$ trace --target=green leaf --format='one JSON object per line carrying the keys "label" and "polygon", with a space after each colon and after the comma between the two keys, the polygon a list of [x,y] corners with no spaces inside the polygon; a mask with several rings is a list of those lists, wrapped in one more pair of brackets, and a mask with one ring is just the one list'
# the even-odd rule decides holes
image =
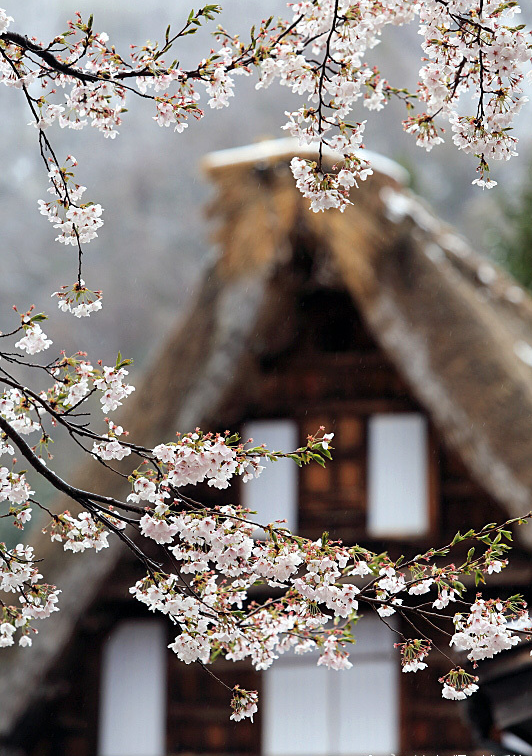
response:
{"label": "green leaf", "polygon": [[133,361],[132,359],[123,359],[121,354],[122,353],[118,352],[115,368],[117,370],[128,365],[132,365]]}
{"label": "green leaf", "polygon": [[484,575],[483,575],[482,571],[476,569],[475,574],[475,586],[478,586],[480,582],[481,583],[485,583]]}

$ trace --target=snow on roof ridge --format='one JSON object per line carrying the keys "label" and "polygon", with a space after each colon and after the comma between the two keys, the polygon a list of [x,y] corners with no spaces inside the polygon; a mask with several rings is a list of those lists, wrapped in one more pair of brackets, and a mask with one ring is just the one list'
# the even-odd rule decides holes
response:
{"label": "snow on roof ridge", "polygon": [[[207,154],[202,161],[203,168],[208,172],[213,172],[237,164],[250,164],[296,155],[304,157],[318,156],[318,144],[300,145],[297,138],[288,137],[277,139],[269,139],[238,147],[220,150]],[[359,151],[360,155],[369,160],[374,169],[378,172],[389,176],[400,184],[408,184],[408,172],[396,162],[380,154],[364,149],[363,151]],[[326,157],[336,160],[341,158],[340,154],[325,146],[323,152]]]}

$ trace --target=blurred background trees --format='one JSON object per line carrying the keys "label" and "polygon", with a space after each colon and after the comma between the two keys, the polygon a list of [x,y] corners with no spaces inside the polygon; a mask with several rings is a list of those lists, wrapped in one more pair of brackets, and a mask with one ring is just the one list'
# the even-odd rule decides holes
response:
{"label": "blurred background trees", "polygon": [[532,290],[532,163],[529,160],[522,184],[515,192],[501,192],[497,210],[499,216],[497,224],[492,222],[487,232],[485,241],[488,251],[493,258],[506,269],[527,289]]}

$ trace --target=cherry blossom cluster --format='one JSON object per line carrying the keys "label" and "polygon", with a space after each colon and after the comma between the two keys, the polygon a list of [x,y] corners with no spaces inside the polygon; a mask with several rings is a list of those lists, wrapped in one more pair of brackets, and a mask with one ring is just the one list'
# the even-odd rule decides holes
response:
{"label": "cherry blossom cluster", "polygon": [[[291,649],[301,653],[322,647],[319,663],[337,669],[350,667],[344,645],[347,636],[345,628],[322,629],[330,617],[321,613],[316,600],[310,600],[298,590],[298,581],[292,579],[307,559],[309,573],[315,583],[317,569],[324,580],[319,601],[332,608],[335,617],[352,617],[356,608],[351,596],[358,591],[353,585],[335,586],[331,574],[340,577],[337,560],[322,557],[329,549],[308,542],[303,547],[284,535],[284,529],[274,530],[276,541],[253,541],[254,524],[246,520],[244,510],[229,507],[223,507],[210,513],[181,514],[173,520],[174,538],[165,538],[169,542],[177,542],[169,549],[181,567],[180,575],[193,575],[188,596],[186,586],[177,574],[149,576],[139,582],[130,591],[153,611],[162,611],[180,626],[180,632],[170,647],[182,661],[207,663],[213,653],[222,651],[228,659],[237,660],[250,658],[256,669],[267,669],[279,655]],[[275,587],[293,586],[282,600],[269,603],[267,607],[252,603],[246,619],[242,617],[242,607],[248,603],[248,589],[263,582]],[[342,553],[341,561],[344,565],[349,559],[348,553]],[[159,541],[159,533],[154,533],[154,539]]]}
{"label": "cherry blossom cluster", "polygon": [[[7,390],[0,395],[0,413],[16,426],[17,432],[28,433],[40,427],[31,417],[45,410],[64,411],[78,405],[95,391],[101,393],[100,401],[104,414],[115,410],[134,392],[135,387],[127,383],[128,372],[125,367],[131,360],[122,360],[120,354],[115,366],[104,366],[95,369],[90,362],[80,358],[86,353],[79,353],[71,358],[63,355],[44,368],[55,381],[52,386],[36,395],[32,392],[26,393],[17,388]],[[44,318],[39,314],[29,322],[23,321],[21,328],[25,335],[14,345],[31,356],[48,348],[52,343],[42,331],[36,318]]]}
{"label": "cherry blossom cluster", "polygon": [[[97,231],[103,224],[101,205],[92,203],[80,204],[82,196],[86,192],[86,187],[73,183],[73,173],[65,167],[59,167],[55,162],[51,162],[48,176],[51,184],[48,191],[56,199],[48,202],[42,200],[38,201],[40,213],[46,217],[59,232],[56,241],[66,245],[72,245],[76,246],[89,242],[98,236]],[[69,155],[66,162],[74,168],[77,164],[75,158]],[[84,286],[79,282],[80,287]]]}
{"label": "cherry blossom cluster", "polygon": [[403,673],[412,672],[416,672],[427,668],[427,664],[424,660],[428,655],[431,649],[432,644],[430,640],[420,639],[413,639],[411,640],[394,644],[395,648],[399,648],[401,653],[401,668]]}
{"label": "cherry blossom cluster", "polygon": [[442,697],[451,700],[463,700],[478,690],[478,677],[465,672],[462,668],[459,667],[452,670],[438,681],[443,684],[443,688]]}
{"label": "cherry blossom cluster", "polygon": [[34,563],[35,559],[32,547],[20,544],[9,550],[4,543],[0,543],[0,591],[9,594],[18,594],[20,606],[11,606],[0,600],[0,648],[11,646],[15,643],[15,634],[19,631],[18,642],[20,646],[30,646],[32,642],[32,635],[38,630],[32,626],[32,621],[49,617],[51,613],[58,611],[57,604],[59,591],[54,586],[38,583],[42,577]]}
{"label": "cherry blossom cluster", "polygon": [[100,459],[109,461],[114,459],[121,460],[125,457],[131,455],[131,448],[120,443],[118,440],[122,435],[128,435],[120,425],[113,423],[110,419],[106,418],[109,428],[108,432],[103,434],[103,438],[109,440],[103,440],[98,443],[94,442],[92,450],[94,456]]}
{"label": "cherry blossom cluster", "polygon": [[[424,36],[423,48],[429,59],[420,72],[420,99],[426,103],[430,116],[423,115],[418,118],[418,142],[428,148],[442,140],[433,124],[434,115],[440,113],[448,119],[452,127],[453,141],[458,148],[479,158],[479,177],[472,182],[487,188],[496,184],[489,177],[489,160],[507,160],[517,154],[515,150],[517,139],[510,133],[513,122],[527,98],[522,96],[523,66],[531,61],[530,35],[514,24],[513,18],[520,10],[516,2],[501,3],[496,0],[486,0],[471,3],[455,0],[448,3],[423,3],[420,9],[420,34]],[[467,115],[457,108],[461,94],[471,90],[476,98],[476,111]]]}
{"label": "cherry blossom cluster", "polygon": [[65,550],[69,550],[75,553],[81,553],[88,549],[93,549],[97,552],[108,547],[108,540],[109,532],[105,529],[106,519],[117,527],[124,528],[125,524],[114,518],[109,519],[104,514],[97,521],[89,512],[81,512],[76,518],[66,511],[60,515],[54,516],[52,522],[48,528],[52,541],[62,542]]}
{"label": "cherry blossom cluster", "polygon": [[15,347],[27,352],[28,355],[32,355],[45,350],[53,343],[42,330],[38,322],[31,322],[29,323],[24,323],[23,328],[25,335],[15,343]]}
{"label": "cherry blossom cluster", "polygon": [[237,685],[233,690],[233,696],[231,702],[231,707],[234,711],[229,718],[235,721],[239,721],[248,716],[253,722],[253,715],[257,712],[258,708],[257,705],[258,695],[256,691],[247,691],[241,688]]}
{"label": "cherry blossom cluster", "polygon": [[315,213],[329,208],[337,208],[343,211],[349,203],[349,191],[352,186],[357,185],[357,180],[364,180],[373,173],[368,161],[354,155],[344,161],[344,166],[339,172],[325,174],[319,169],[316,161],[304,160],[296,157],[291,160],[291,168],[298,188],[304,196],[310,200],[310,207]]}
{"label": "cherry blossom cluster", "polygon": [[[525,614],[525,607],[518,615],[514,607],[510,607],[510,602],[492,601],[494,600],[485,601],[479,595],[471,607],[468,615],[456,614],[454,618],[455,632],[452,637],[451,644],[460,650],[468,651],[467,658],[475,663],[482,659],[491,658],[496,654],[509,649],[518,643],[519,639],[508,626],[507,611],[512,608],[512,617],[518,618]],[[532,631],[532,626],[528,629]]]}
{"label": "cherry blossom cluster", "polygon": [[34,492],[30,488],[25,478],[25,474],[18,474],[5,467],[0,467],[0,502],[7,500],[17,505],[23,505],[27,504],[28,500]]}
{"label": "cherry blossom cluster", "polygon": [[59,309],[63,312],[70,312],[77,318],[86,317],[102,308],[102,291],[92,291],[86,287],[82,278],[71,286],[65,285],[58,291],[53,293],[51,297],[57,297]]}
{"label": "cherry blossom cluster", "polygon": [[[319,652],[318,664],[338,669],[349,669],[348,646],[357,620],[360,601],[371,604],[383,618],[396,611],[414,611],[410,598],[426,594],[434,587],[439,592],[431,607],[443,610],[464,587],[457,578],[463,574],[487,573],[486,556],[470,559],[459,570],[453,563],[445,568],[427,567],[423,562],[429,557],[422,555],[402,570],[391,562],[358,547],[346,548],[325,538],[314,542],[294,536],[277,523],[262,527],[269,537],[262,541],[253,538],[257,523],[250,522],[243,509],[226,506],[212,510],[189,504],[183,498],[155,506],[155,512],[159,509],[166,525],[161,528],[152,514],[143,516],[143,534],[168,546],[180,569],[179,574],[150,574],[131,589],[133,595],[153,611],[161,611],[179,625],[180,631],[170,647],[181,661],[206,663],[221,652],[226,658],[235,661],[249,658],[257,670],[266,669],[282,654],[289,650],[301,653],[315,650]],[[423,638],[412,638],[396,645],[401,650],[402,668],[406,673],[426,669],[431,643]],[[443,697],[463,698],[476,690],[473,677],[459,677],[454,672],[444,679]],[[252,601],[252,588],[261,583],[286,591],[283,598],[260,605]],[[505,605],[504,632],[508,647],[518,642],[520,638],[507,627],[508,616],[519,618],[524,611],[520,601],[510,600]],[[500,547],[486,530],[478,535],[492,558]],[[369,583],[360,587],[353,583],[353,577],[367,577]],[[145,499],[154,501],[156,493],[154,486],[145,492]],[[189,510],[176,515],[170,515],[174,507]],[[444,556],[448,550],[443,549],[429,556]],[[469,537],[458,534],[455,545]],[[455,634],[450,645],[459,647]],[[248,606],[247,617],[242,615],[243,606]]]}
{"label": "cherry blossom cluster", "polygon": [[128,371],[123,367],[103,367],[102,374],[93,380],[94,387],[103,392],[100,401],[102,405],[102,411],[105,413],[116,410],[122,403],[136,388],[125,381]]}
{"label": "cherry blossom cluster", "polygon": [[[23,393],[18,389],[6,389],[0,396],[0,415],[8,421],[15,432],[21,435],[26,435],[35,431],[39,430],[39,424],[33,420],[30,411],[30,407]],[[16,453],[12,444],[7,443],[4,436],[0,445],[0,449],[2,454],[6,453],[12,456]]]}

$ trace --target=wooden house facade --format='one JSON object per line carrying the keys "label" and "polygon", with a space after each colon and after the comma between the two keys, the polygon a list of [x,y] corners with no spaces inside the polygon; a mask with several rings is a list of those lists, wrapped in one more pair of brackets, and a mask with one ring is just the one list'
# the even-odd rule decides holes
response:
{"label": "wooden house facade", "polygon": [[[376,156],[375,173],[355,195],[346,213],[311,214],[294,186],[288,165],[295,148],[290,139],[210,155],[205,166],[217,189],[211,210],[216,219],[219,254],[207,271],[195,299],[137,393],[124,421],[134,437],[148,446],[198,426],[214,430],[233,429],[279,449],[298,445],[321,426],[335,433],[333,463],[299,469],[285,461],[269,467],[258,481],[239,489],[200,491],[204,500],[217,504],[240,500],[269,521],[283,516],[302,535],[317,539],[326,530],[331,537],[400,555],[448,542],[458,529],[505,519],[532,510],[532,300],[513,280],[479,255],[406,189],[401,168]],[[478,705],[443,701],[437,674],[446,672],[450,663],[435,653],[429,671],[401,675],[392,633],[373,616],[363,619],[351,671],[336,673],[316,667],[314,658],[281,658],[270,670],[259,674],[243,663],[216,661],[216,672],[227,684],[259,689],[261,708],[254,724],[229,722],[228,693],[197,665],[185,666],[168,649],[172,628],[129,598],[128,589],[142,574],[141,566],[120,547],[99,555],[65,555],[43,543],[53,577],[63,590],[62,611],[46,622],[33,648],[6,652],[0,694],[0,755],[17,756],[170,756],[174,754],[233,756],[338,756],[471,753],[478,747],[505,754],[513,743],[532,742],[531,664],[527,648],[508,656],[502,668],[487,665]],[[532,537],[520,537],[509,569],[492,579],[494,593],[530,593]],[[98,484],[119,495],[118,484],[98,470]],[[81,475],[94,486],[96,471],[92,468]]]}

